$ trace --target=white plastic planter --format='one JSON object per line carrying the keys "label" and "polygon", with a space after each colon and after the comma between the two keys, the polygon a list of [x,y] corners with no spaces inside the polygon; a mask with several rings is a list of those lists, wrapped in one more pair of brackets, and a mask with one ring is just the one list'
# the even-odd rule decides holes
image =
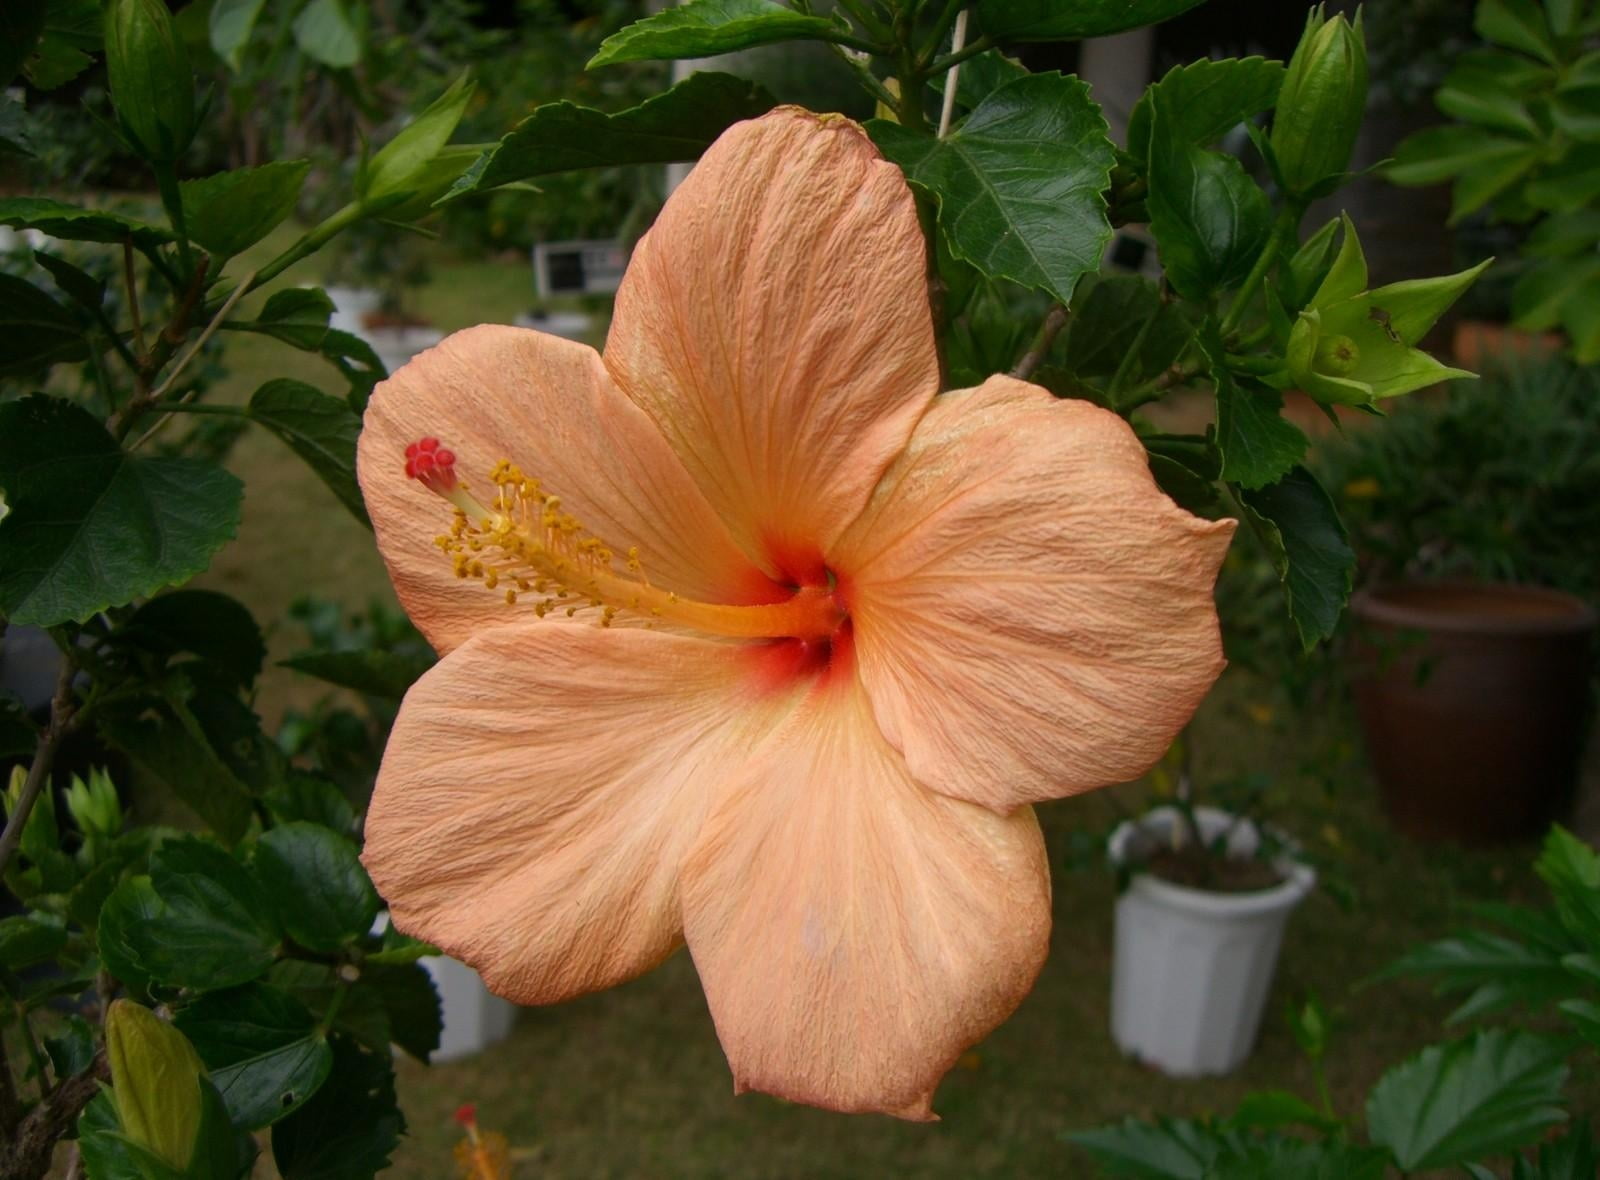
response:
{"label": "white plastic planter", "polygon": [[[425,957],[419,961],[431,977],[439,993],[441,1003],[442,1029],[439,1046],[429,1059],[434,1063],[442,1063],[475,1055],[509,1035],[515,1018],[516,1005],[490,992],[476,971],[460,961],[443,955]],[[381,934],[389,925],[388,912],[381,912],[374,923],[373,934]]]}
{"label": "white plastic planter", "polygon": [[331,328],[365,338],[365,316],[377,310],[381,300],[381,294],[375,289],[333,285],[325,288],[325,292],[335,307],[328,323]]}
{"label": "white plastic planter", "polygon": [[[1244,1061],[1254,1044],[1274,972],[1288,915],[1314,887],[1316,876],[1310,867],[1288,857],[1277,862],[1284,882],[1266,890],[1242,893],[1214,893],[1169,883],[1147,873],[1136,874],[1117,903],[1112,991],[1112,1034],[1122,1051],[1171,1075],[1185,1077],[1228,1073]],[[1110,839],[1110,856],[1118,866],[1137,860],[1144,845],[1167,842],[1180,818],[1173,808],[1160,808],[1136,822],[1120,824]],[[1233,829],[1227,849],[1234,856],[1251,856],[1260,841],[1255,826],[1246,820]],[[1199,807],[1195,817],[1208,841],[1227,831],[1234,818],[1218,809]]]}
{"label": "white plastic planter", "polygon": [[434,329],[426,327],[413,327],[393,328],[385,327],[364,329],[362,335],[370,343],[384,365],[387,372],[391,375],[419,353],[440,343],[444,334]]}

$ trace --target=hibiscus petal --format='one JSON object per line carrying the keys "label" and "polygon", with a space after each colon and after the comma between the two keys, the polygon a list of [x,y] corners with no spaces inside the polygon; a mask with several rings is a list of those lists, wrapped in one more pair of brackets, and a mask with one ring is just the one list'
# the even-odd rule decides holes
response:
{"label": "hibiscus petal", "polygon": [[860,517],[830,555],[853,617],[860,674],[885,735],[904,755],[914,777],[936,790],[1000,810],[1135,778],[1161,756],[1225,664],[1211,591],[1236,522],[1196,519],[1163,495],[1150,475],[1143,447],[1122,419],[1080,400],[1058,400],[1028,383],[997,376],[978,388],[945,395],[934,405]]}
{"label": "hibiscus petal", "polygon": [[1004,816],[930,792],[912,780],[900,756],[884,742],[858,684],[846,677],[813,692],[750,775],[717,804],[683,870],[684,931],[737,1085],[840,1111],[879,1111],[910,1119],[930,1120],[933,1090],[961,1053],[1011,1014],[1031,987],[1047,953],[1050,918],[1048,864],[1037,822],[1029,807]]}
{"label": "hibiscus petal", "polygon": [[791,704],[782,693],[752,694],[748,653],[734,645],[643,630],[622,630],[550,621],[491,629],[461,645],[421,679],[406,696],[387,747],[366,823],[364,860],[398,927],[477,967],[492,990],[521,1003],[548,1003],[615,984],[657,965],[679,942],[678,870],[716,790],[743,773],[752,750]]}
{"label": "hibiscus petal", "polygon": [[899,169],[881,158],[860,127],[846,119],[783,108],[757,120],[735,125],[708,150],[635,250],[618,296],[604,359],[622,387],[654,420],[745,549],[765,556],[768,571],[794,581],[819,577],[818,554],[861,507],[938,387],[937,363],[926,291],[925,250],[911,195]]}
{"label": "hibiscus petal", "polygon": [[402,604],[435,648],[446,652],[486,625],[504,625],[520,617],[477,581],[457,579],[433,540],[450,525],[452,508],[404,474],[404,446],[422,437],[436,436],[457,455],[457,472],[480,497],[489,495],[488,470],[502,458],[517,463],[617,554],[638,546],[645,574],[656,584],[700,600],[746,601],[770,598],[770,585],[736,545],[648,418],[616,389],[595,351],[585,345],[526,329],[487,325],[460,331],[410,362],[376,388],[367,410],[358,450],[358,474],[379,545]]}

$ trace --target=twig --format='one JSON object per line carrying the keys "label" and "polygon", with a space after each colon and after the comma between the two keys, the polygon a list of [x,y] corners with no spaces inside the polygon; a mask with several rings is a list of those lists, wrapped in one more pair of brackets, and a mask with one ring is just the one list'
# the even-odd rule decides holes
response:
{"label": "twig", "polygon": [[[151,391],[145,399],[145,408],[159,401],[171,388],[183,371],[199,353],[248,289],[253,272],[242,279],[192,346],[180,359],[160,385]],[[169,410],[148,430],[133,443],[131,449],[135,449],[147,441],[170,420],[173,411]],[[177,401],[182,404],[196,392],[192,390]]]}
{"label": "twig", "polygon": [[5,1141],[10,1138],[22,1116],[22,1108],[6,1050],[4,1038],[0,1036],[0,1141]]}
{"label": "twig", "polygon": [[65,658],[52,703],[50,720],[38,744],[16,806],[8,817],[4,830],[0,834],[0,874],[4,873],[20,840],[23,829],[37,800],[49,778],[49,772],[59,745],[73,724],[78,709],[72,699],[72,684],[76,669],[75,662]]}
{"label": "twig", "polygon": [[[951,69],[946,77],[938,136],[941,140],[948,134],[953,117],[959,83],[960,68],[959,63]],[[963,48],[966,36],[969,12],[964,7],[956,18],[952,36],[951,53],[956,54]]]}
{"label": "twig", "polygon": [[103,1081],[109,1080],[110,1070],[103,1048],[87,1069],[61,1082],[47,1099],[37,1104],[17,1125],[15,1134],[0,1141],[0,1180],[41,1180],[49,1170],[55,1145],[71,1127],[83,1109],[97,1094]]}
{"label": "twig", "polygon": [[131,235],[123,238],[124,272],[130,311],[133,323],[136,354],[142,360],[147,355],[133,257],[133,244]]}
{"label": "twig", "polygon": [[1025,380],[1031,377],[1047,357],[1059,334],[1067,322],[1069,313],[1065,306],[1058,304],[1052,306],[1042,322],[1031,346],[1009,374],[1013,377]]}

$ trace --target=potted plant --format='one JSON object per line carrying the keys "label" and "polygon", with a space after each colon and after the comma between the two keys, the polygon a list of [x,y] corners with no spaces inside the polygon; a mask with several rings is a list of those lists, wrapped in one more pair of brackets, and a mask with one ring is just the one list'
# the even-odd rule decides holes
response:
{"label": "potted plant", "polygon": [[1478,382],[1456,382],[1442,399],[1408,406],[1381,429],[1354,432],[1323,459],[1328,485],[1342,491],[1346,519],[1361,557],[1363,590],[1354,598],[1350,666],[1355,703],[1387,810],[1398,827],[1418,837],[1483,842],[1534,835],[1560,810],[1571,789],[1590,711],[1591,667],[1588,647],[1600,590],[1600,555],[1584,539],[1600,535],[1600,457],[1592,444],[1600,425],[1600,374],[1559,359],[1511,361]]}

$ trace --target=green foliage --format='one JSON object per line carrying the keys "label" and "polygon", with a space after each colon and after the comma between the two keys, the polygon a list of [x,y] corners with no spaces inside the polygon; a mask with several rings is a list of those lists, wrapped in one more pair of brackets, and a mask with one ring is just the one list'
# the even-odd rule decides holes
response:
{"label": "green foliage", "polygon": [[1113,159],[1102,120],[1083,82],[1054,73],[1020,78],[990,93],[952,134],[938,140],[880,120],[868,125],[881,150],[904,169],[910,181],[934,194],[939,210],[939,224],[953,254],[973,264],[984,274],[1046,291],[1059,301],[1068,302],[1080,277],[1096,268],[1110,233],[1103,196]]}
{"label": "green foliage", "polygon": [[1283,585],[1289,611],[1307,651],[1333,634],[1351,587],[1356,559],[1333,504],[1313,475],[1303,467],[1296,466],[1279,480],[1262,488],[1239,490],[1238,501],[1250,526],[1263,542]]}
{"label": "green foliage", "polygon": [[248,409],[251,418],[282,438],[358,520],[370,527],[356,475],[356,443],[360,428],[360,418],[345,400],[334,398],[302,382],[281,378],[266,383],[251,396]]}
{"label": "green foliage", "polygon": [[191,240],[218,257],[230,258],[258,242],[292,214],[311,165],[307,160],[275,162],[252,168],[243,168],[180,184],[186,227]]}
{"label": "green foliage", "polygon": [[1202,148],[1211,146],[1237,125],[1274,107],[1286,71],[1282,63],[1258,57],[1242,59],[1204,60],[1172,68],[1161,80],[1149,87],[1135,104],[1128,118],[1127,151],[1136,159],[1146,163],[1150,157],[1152,119],[1158,108],[1167,120],[1172,141]]}
{"label": "green foliage", "polygon": [[406,1126],[395,1102],[392,1072],[382,1057],[365,1049],[346,1037],[331,1038],[333,1060],[329,1079],[310,1100],[272,1128],[272,1157],[283,1180],[342,1180],[370,1176],[385,1167]]}
{"label": "green foliage", "polygon": [[288,992],[256,981],[230,990],[209,993],[180,1011],[174,1022],[193,1044],[227,1106],[231,1121],[240,1128],[257,1129],[283,1118],[310,1099],[329,1074],[333,1057],[327,1038],[308,1009]]}
{"label": "green foliage", "polygon": [[184,45],[164,0],[108,0],[105,13],[106,69],[122,132],[136,152],[158,163],[170,163],[186,150],[195,133],[197,114],[193,79]]}
{"label": "green foliage", "polygon": [[1359,9],[1353,26],[1341,13],[1328,20],[1321,3],[1308,14],[1307,26],[1287,69],[1277,103],[1270,139],[1272,161],[1282,182],[1295,196],[1317,196],[1328,190],[1346,170],[1365,114],[1368,78],[1365,41]]}
{"label": "green foliage", "polygon": [[985,33],[999,40],[1028,41],[1074,40],[1110,34],[1166,20],[1196,6],[1202,0],[1083,0],[1070,4],[1057,3],[1052,0],[978,0],[977,11],[979,21]]}
{"label": "green foliage", "polygon": [[358,858],[356,847],[345,837],[315,823],[294,822],[270,830],[255,845],[252,866],[263,885],[282,928],[300,945],[315,951],[336,952],[368,934],[381,904]]}
{"label": "green foliage", "polygon": [[128,454],[94,417],[68,402],[40,395],[0,406],[0,485],[10,510],[0,522],[0,544],[9,556],[0,580],[0,610],[14,622],[48,626],[82,620],[107,607],[126,603],[198,573],[237,529],[242,489],[235,477],[202,461],[179,458],[150,458]]}
{"label": "green foliage", "polygon": [[671,7],[636,22],[607,39],[587,65],[591,68],[631,61],[709,57],[761,45],[790,40],[833,40],[844,36],[844,30],[829,19],[798,12],[772,0],[689,0],[687,4]]}

